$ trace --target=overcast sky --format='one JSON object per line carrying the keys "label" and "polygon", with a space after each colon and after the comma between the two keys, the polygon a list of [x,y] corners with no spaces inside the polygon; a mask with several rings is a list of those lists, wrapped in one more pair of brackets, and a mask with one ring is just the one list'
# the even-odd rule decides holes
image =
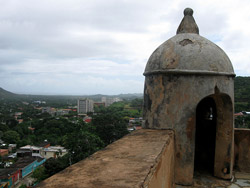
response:
{"label": "overcast sky", "polygon": [[227,53],[233,64],[236,76],[250,76],[250,0],[237,1],[223,0],[211,0],[207,1],[201,0],[80,0],[0,0],[0,87],[15,93],[32,94],[72,94],[76,95],[95,94],[143,93],[144,79],[143,73],[146,63],[152,52],[164,41],[175,35],[178,26],[183,16],[183,10],[187,7],[194,9],[194,17],[200,30],[200,34],[218,45]]}

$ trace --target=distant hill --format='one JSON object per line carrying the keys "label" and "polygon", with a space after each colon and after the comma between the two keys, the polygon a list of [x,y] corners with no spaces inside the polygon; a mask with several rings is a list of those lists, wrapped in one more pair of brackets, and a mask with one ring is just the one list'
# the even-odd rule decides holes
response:
{"label": "distant hill", "polygon": [[132,94],[121,94],[117,95],[117,97],[122,98],[132,98],[130,99],[139,98],[143,98],[143,94],[141,93],[134,93]]}
{"label": "distant hill", "polygon": [[0,98],[1,100],[8,99],[14,100],[15,99],[19,99],[42,100],[55,100],[56,98],[65,99],[67,98],[72,100],[76,100],[80,98],[89,98],[95,101],[100,101],[102,97],[108,97],[106,98],[112,97],[116,97],[128,100],[131,100],[137,98],[142,98],[144,94],[140,93],[127,94],[111,95],[105,95],[101,94],[91,95],[77,95],[79,96],[73,95],[38,95],[20,94],[16,94],[3,89],[3,88],[0,87]]}
{"label": "distant hill", "polygon": [[[8,99],[17,99],[48,100],[55,100],[55,98],[67,98],[72,100],[76,100],[80,98],[84,98],[87,97],[92,99],[96,101],[100,101],[102,97],[118,97],[124,99],[131,100],[137,98],[142,98],[144,94],[140,93],[129,94],[109,95],[104,95],[100,94],[92,95],[73,96],[65,95],[57,95],[59,96],[52,95],[54,96],[48,95],[23,95],[15,94],[11,92],[7,91],[0,87],[0,98],[1,100]],[[250,111],[250,77],[242,77],[238,76],[240,77],[235,77],[235,87],[234,89],[235,93],[235,112],[246,111]]]}
{"label": "distant hill", "polygon": [[10,92],[6,90],[4,90],[4,89],[0,87],[0,99],[7,99],[11,98],[15,98],[19,95]]}
{"label": "distant hill", "polygon": [[132,100],[136,98],[143,98],[143,94],[141,93],[134,93],[132,94],[127,94],[111,95],[105,95],[101,94],[91,95],[75,96],[68,96],[71,98],[87,98],[91,99],[95,101],[101,101],[102,96],[103,97],[112,98],[119,98],[127,100]]}

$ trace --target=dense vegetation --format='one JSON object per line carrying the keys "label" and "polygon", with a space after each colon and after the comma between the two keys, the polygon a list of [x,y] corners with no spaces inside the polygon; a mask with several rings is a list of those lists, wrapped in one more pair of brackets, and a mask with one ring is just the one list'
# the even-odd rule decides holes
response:
{"label": "dense vegetation", "polygon": [[250,110],[250,77],[236,77],[235,80],[235,112],[243,112],[244,115],[242,116],[237,116],[235,119],[235,127],[244,128],[250,128],[250,115],[248,115],[244,112],[249,112]]}
{"label": "dense vegetation", "polygon": [[[88,115],[93,118],[91,123],[85,123],[82,118],[73,110],[68,115],[54,116],[48,113],[42,113],[41,107],[47,107],[47,106],[59,109],[67,108],[69,109],[76,109],[77,99],[83,97],[71,96],[46,96],[24,95],[19,95],[11,93],[0,88],[0,138],[7,144],[16,143],[18,147],[26,145],[38,145],[45,140],[51,143],[51,145],[61,145],[68,149],[68,154],[65,155],[56,159],[52,158],[47,160],[44,166],[38,168],[33,175],[37,180],[38,182],[85,158],[128,133],[127,126],[130,117],[138,118],[141,117],[142,111],[142,98],[138,99],[131,94],[130,98],[126,98],[121,102],[113,103],[111,106],[107,107],[100,106],[95,108],[95,113],[89,113]],[[100,100],[103,95],[95,95],[92,99]],[[20,118],[24,122],[17,122]],[[20,111],[19,117],[15,117]]]}
{"label": "dense vegetation", "polygon": [[235,80],[235,112],[248,111],[250,111],[250,77],[236,77]]}

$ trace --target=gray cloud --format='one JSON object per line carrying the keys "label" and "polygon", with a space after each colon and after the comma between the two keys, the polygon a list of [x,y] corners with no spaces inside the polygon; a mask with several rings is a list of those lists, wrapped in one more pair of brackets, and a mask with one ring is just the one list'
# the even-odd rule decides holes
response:
{"label": "gray cloud", "polygon": [[194,15],[202,36],[206,37],[219,45],[227,52],[233,63],[237,74],[250,75],[250,70],[248,63],[248,55],[250,51],[248,45],[250,38],[248,31],[250,13],[246,10],[250,9],[250,4],[246,1],[237,2],[219,1],[214,0],[205,2],[201,0],[191,1],[178,0],[174,1],[158,0],[121,1],[113,0],[71,0],[57,0],[53,1],[47,0],[9,0],[0,2],[0,86],[9,90],[21,93],[35,93],[88,94],[98,93],[111,94],[143,91],[143,73],[146,62],[152,52],[163,42],[174,35],[183,15],[183,8],[190,7],[194,9]]}

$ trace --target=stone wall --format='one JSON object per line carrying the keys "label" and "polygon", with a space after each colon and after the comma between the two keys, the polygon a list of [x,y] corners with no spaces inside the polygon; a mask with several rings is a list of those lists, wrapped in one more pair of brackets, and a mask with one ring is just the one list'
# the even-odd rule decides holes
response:
{"label": "stone wall", "polygon": [[161,156],[160,154],[159,159],[156,165],[155,166],[154,170],[151,175],[152,176],[148,176],[149,182],[144,184],[146,185],[147,184],[149,185],[144,187],[153,188],[168,188],[173,187],[174,181],[174,141],[173,139],[169,139],[169,141],[166,146],[163,150]]}
{"label": "stone wall", "polygon": [[40,183],[37,187],[50,188],[55,187],[94,188],[100,187],[103,188],[151,188],[159,187],[164,188],[168,188],[173,187],[174,179],[174,133],[170,130],[157,130],[143,129],[141,130],[135,131],[119,140],[111,144],[102,150],[95,153],[86,159],[79,162],[71,166]]}
{"label": "stone wall", "polygon": [[250,129],[235,128],[235,136],[234,141],[235,139],[235,146],[234,151],[235,149],[235,154],[234,169],[235,171],[246,172],[250,173]]}

